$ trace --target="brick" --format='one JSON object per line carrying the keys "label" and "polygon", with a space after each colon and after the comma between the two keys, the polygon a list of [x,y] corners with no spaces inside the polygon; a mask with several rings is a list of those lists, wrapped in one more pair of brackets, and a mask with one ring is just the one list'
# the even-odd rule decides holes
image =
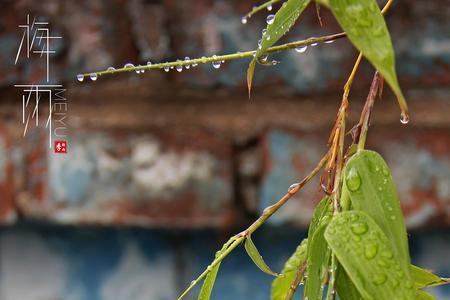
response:
{"label": "brick", "polygon": [[47,148],[47,139],[44,132],[38,131],[29,135],[27,156],[29,181],[19,202],[21,211],[29,218],[37,218],[70,224],[124,224],[131,225],[180,227],[221,226],[229,221],[232,192],[231,181],[231,152],[229,144],[220,137],[205,130],[184,128],[180,129],[169,129],[132,131],[122,130],[90,130],[78,131],[70,136],[68,143],[68,154],[55,154]]}

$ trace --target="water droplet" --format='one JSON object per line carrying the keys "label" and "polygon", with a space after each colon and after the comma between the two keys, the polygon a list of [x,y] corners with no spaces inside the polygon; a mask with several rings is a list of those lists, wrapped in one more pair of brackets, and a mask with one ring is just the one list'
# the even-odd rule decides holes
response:
{"label": "water droplet", "polygon": [[408,124],[409,120],[409,115],[407,113],[403,112],[401,114],[400,122],[403,124]]}
{"label": "water droplet", "polygon": [[272,7],[273,9],[272,4],[269,4],[267,7],[268,12],[269,11],[272,11]]}
{"label": "water droplet", "polygon": [[327,44],[335,43],[334,42],[334,40],[328,40],[324,42]]}
{"label": "water droplet", "polygon": [[177,67],[176,65],[176,69],[178,72],[182,72],[183,68],[183,67],[178,65]]}
{"label": "water droplet", "polygon": [[355,168],[351,168],[346,178],[347,187],[348,187],[350,191],[356,191],[360,188],[361,184],[361,179],[359,175],[357,170]]}
{"label": "water droplet", "polygon": [[299,183],[296,183],[292,184],[290,187],[289,185],[288,192],[290,192],[291,191],[298,186],[299,186]]}
{"label": "water droplet", "polygon": [[[189,57],[185,57],[185,62],[190,62],[190,58]],[[190,69],[190,65],[188,64],[189,65],[185,65],[185,67],[186,69]]]}
{"label": "water droplet", "polygon": [[311,46],[313,46],[313,47],[318,45],[318,43],[316,42],[314,43],[312,43]]}
{"label": "water droplet", "polygon": [[90,78],[92,81],[96,81],[98,77],[99,76],[95,73],[91,73],[90,76]]}
{"label": "water droplet", "polygon": [[379,285],[380,285],[386,282],[387,278],[387,276],[385,274],[381,273],[377,274],[375,274],[373,278],[373,280],[374,284]]}
{"label": "water droplet", "polygon": [[114,67],[109,67],[108,66],[107,71],[112,73],[113,72],[116,70]]}
{"label": "water droplet", "polygon": [[389,175],[389,171],[387,167],[383,167],[382,170],[383,175],[388,176]]}
{"label": "water droplet", "polygon": [[359,235],[361,235],[367,232],[368,231],[368,227],[366,223],[360,222],[359,222],[351,225],[351,230],[354,234]]}
{"label": "water droplet", "polygon": [[376,255],[378,252],[378,244],[374,243],[368,243],[370,244],[366,244],[364,254],[367,259],[373,259]]}
{"label": "water droplet", "polygon": [[131,63],[128,63],[124,65],[124,68],[132,68],[135,66]]}
{"label": "water droplet", "polygon": [[265,27],[262,31],[262,35],[265,35],[267,31],[267,30]]}
{"label": "water droplet", "polygon": [[268,55],[262,55],[260,59],[261,59],[262,62],[266,62],[268,58]]}
{"label": "water droplet", "polygon": [[271,14],[267,16],[266,21],[268,25],[273,24],[273,23],[275,19],[275,15]]}
{"label": "water droplet", "polygon": [[377,263],[379,266],[387,268],[388,266],[389,268],[390,263],[384,259],[382,258],[378,260]]}
{"label": "water droplet", "polygon": [[393,222],[394,221],[396,220],[396,216],[392,215],[391,214],[390,218]]}
{"label": "water droplet", "polygon": [[267,35],[266,40],[270,40],[270,35]]}
{"label": "water droplet", "polygon": [[[215,69],[216,69],[220,68],[221,64],[221,62],[219,61],[213,61],[212,64]],[[215,58],[218,56],[214,55],[213,54],[213,58]]]}
{"label": "water droplet", "polygon": [[169,72],[170,68],[169,66],[165,66],[164,69],[165,72]]}
{"label": "water droplet", "polygon": [[191,281],[190,285],[194,285],[195,284],[195,280]]}
{"label": "water droplet", "polygon": [[379,191],[382,191],[383,189],[380,185],[378,188]]}
{"label": "water droplet", "polygon": [[360,217],[356,214],[352,214],[349,216],[349,220],[353,222],[357,221],[359,218]]}
{"label": "water droplet", "polygon": [[296,46],[295,51],[299,53],[303,53],[307,50],[307,46],[299,46],[301,47],[297,47]]}
{"label": "water droplet", "polygon": [[82,74],[78,74],[76,77],[79,82],[82,82],[84,80],[84,76]]}
{"label": "water droplet", "polygon": [[248,20],[249,19],[245,16],[244,15],[241,19],[241,23],[244,24],[246,24]]}
{"label": "water droplet", "polygon": [[150,62],[149,60],[147,63],[147,66],[151,66],[152,64],[151,60]]}

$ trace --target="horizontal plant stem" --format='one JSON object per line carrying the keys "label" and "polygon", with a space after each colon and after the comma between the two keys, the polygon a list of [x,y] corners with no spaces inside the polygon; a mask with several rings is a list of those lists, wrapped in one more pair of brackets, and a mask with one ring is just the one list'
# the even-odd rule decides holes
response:
{"label": "horizontal plant stem", "polygon": [[283,1],[281,0],[270,0],[258,6],[256,6],[248,13],[244,16],[244,17],[248,19],[249,18],[258,12],[265,9],[271,5],[272,5],[278,2]]}
{"label": "horizontal plant stem", "polygon": [[[125,68],[125,67],[116,69],[112,71],[107,71],[107,70],[82,74],[88,76],[93,73],[99,75],[107,75],[125,72],[134,72],[143,70],[160,69],[167,67],[185,66],[195,64],[201,64],[226,61],[249,57],[253,57],[256,52],[257,51],[254,50],[248,51],[230,54],[205,57],[187,60],[181,60],[163,63]],[[344,32],[320,37],[312,37],[307,39],[271,47],[267,49],[266,53],[273,53],[295,48],[309,45],[314,43],[318,43],[336,40],[345,37],[346,35]]]}

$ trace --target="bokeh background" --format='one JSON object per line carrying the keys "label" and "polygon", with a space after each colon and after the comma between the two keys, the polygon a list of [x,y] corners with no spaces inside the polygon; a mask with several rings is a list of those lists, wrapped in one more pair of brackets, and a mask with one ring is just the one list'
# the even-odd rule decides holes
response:
{"label": "bokeh background", "polygon": [[[326,141],[338,108],[342,89],[357,54],[346,39],[309,48],[304,54],[292,50],[273,56],[281,62],[277,67],[257,67],[252,99],[247,98],[245,75],[248,60],[228,62],[217,69],[208,64],[180,72],[160,70],[100,77],[95,83],[87,79],[80,83],[75,80],[75,74],[122,66],[130,61],[134,65],[254,49],[269,12],[265,11],[242,25],[241,17],[260,1],[176,0],[150,0],[0,1],[0,223],[0,300],[75,300],[174,299],[211,261],[215,252],[229,236],[245,228],[269,205],[278,200],[291,184],[304,177],[326,151]],[[410,235],[410,248],[414,264],[432,269],[443,276],[450,277],[450,71],[450,7],[445,0],[415,1],[398,0],[386,16],[396,50],[398,75],[410,105],[411,121],[406,127],[399,122],[399,110],[392,94],[387,87],[382,100],[376,102],[368,144],[386,158],[396,181]],[[23,32],[18,26],[25,23],[27,14],[48,22],[52,34],[63,38],[52,42],[51,81],[65,85],[68,105],[68,155],[56,154],[48,148],[48,135],[44,124],[30,127],[23,138],[21,90],[14,84],[45,83],[45,63],[38,57],[13,63]],[[278,270],[304,236],[314,206],[322,195],[316,180],[308,186],[254,235],[254,240],[269,265]],[[213,293],[213,299],[269,299],[271,278],[258,270],[239,247],[223,263]],[[314,8],[310,6],[284,42],[338,32],[339,28],[327,10],[321,9],[323,28],[319,25]],[[365,62],[358,72],[350,98],[350,124],[356,124],[374,70]],[[438,299],[450,299],[450,287],[432,289]],[[195,291],[187,299],[196,299]]]}

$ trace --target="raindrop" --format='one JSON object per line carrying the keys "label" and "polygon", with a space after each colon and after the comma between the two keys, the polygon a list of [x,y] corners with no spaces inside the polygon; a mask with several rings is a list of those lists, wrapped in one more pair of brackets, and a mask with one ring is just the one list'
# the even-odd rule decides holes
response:
{"label": "raindrop", "polygon": [[128,63],[124,65],[124,68],[132,68],[135,66],[131,63]]}
{"label": "raindrop", "polygon": [[272,4],[269,4],[267,7],[268,12],[269,11],[272,11],[272,7],[273,9]]}
{"label": "raindrop", "polygon": [[365,250],[364,254],[367,259],[373,259],[376,255],[378,252],[378,244],[374,243],[370,243],[365,246]]}
{"label": "raindrop", "polygon": [[149,60],[147,63],[147,66],[151,66],[152,64],[151,60],[150,62]]}
{"label": "raindrop", "polygon": [[96,81],[98,77],[99,76],[95,73],[91,73],[90,76],[90,78],[92,81]]}
{"label": "raindrop", "polygon": [[249,19],[245,16],[244,15],[241,19],[241,23],[244,24],[246,24],[248,20]]}
{"label": "raindrop", "polygon": [[261,59],[262,62],[266,62],[268,58],[268,55],[262,55],[260,59]]}
{"label": "raindrop", "polygon": [[394,221],[396,220],[396,216],[392,215],[391,214],[390,218],[393,222]]}
{"label": "raindrop", "polygon": [[296,46],[295,51],[299,53],[303,53],[307,50],[307,46],[299,46],[301,47],[297,47]]}
{"label": "raindrop", "polygon": [[388,176],[389,175],[389,171],[387,167],[383,167],[382,170],[383,175]]}
{"label": "raindrop", "polygon": [[266,21],[268,25],[273,24],[273,23],[275,19],[275,15],[271,14],[267,16]]}
{"label": "raindrop", "polygon": [[366,223],[359,222],[351,225],[351,230],[354,234],[361,235],[367,232],[368,231],[368,227]]}
{"label": "raindrop", "polygon": [[79,82],[82,82],[84,80],[84,76],[82,74],[78,74],[76,77]]}
{"label": "raindrop", "polygon": [[296,188],[298,185],[299,187],[299,183],[296,183],[292,184],[290,187],[289,185],[288,192],[289,192]]}
{"label": "raindrop", "polygon": [[386,250],[382,252],[381,251],[381,255],[386,258],[390,258],[389,259],[393,257],[393,255],[391,251],[387,250]]}
{"label": "raindrop", "polygon": [[108,66],[107,71],[112,73],[113,72],[116,70],[114,67],[109,67]]}
{"label": "raindrop", "polygon": [[178,72],[182,72],[183,68],[183,66],[178,65],[177,67],[176,65],[176,69]]}
{"label": "raindrop", "polygon": [[[220,68],[221,64],[221,62],[219,61],[213,61],[212,64],[215,69],[216,69]],[[217,58],[217,56],[215,55],[213,55],[213,58]]]}
{"label": "raindrop", "polygon": [[169,72],[170,68],[169,66],[165,66],[164,69],[165,72]]}
{"label": "raindrop", "polygon": [[401,114],[400,122],[403,124],[408,124],[409,120],[409,115],[407,113],[403,112]]}
{"label": "raindrop", "polygon": [[386,275],[385,275],[381,273],[377,274],[375,274],[373,278],[373,280],[374,284],[379,285],[380,285],[386,282],[387,278]]}
{"label": "raindrop", "polygon": [[329,40],[325,41],[325,43],[329,44],[334,43],[334,40]]}
{"label": "raindrop", "polygon": [[267,35],[266,40],[270,40],[270,35]]}
{"label": "raindrop", "polygon": [[265,27],[262,31],[262,35],[265,35],[267,31],[267,30]]}
{"label": "raindrop", "polygon": [[356,191],[360,188],[361,184],[361,179],[356,169],[355,168],[351,168],[346,178],[347,187],[348,187],[350,191]]}
{"label": "raindrop", "polygon": [[312,43],[311,46],[313,46],[313,47],[318,45],[318,43],[316,42],[314,43]]}
{"label": "raindrop", "polygon": [[[190,58],[189,57],[185,57],[185,62],[190,62]],[[190,65],[185,65],[185,68],[188,69],[190,68]]]}

